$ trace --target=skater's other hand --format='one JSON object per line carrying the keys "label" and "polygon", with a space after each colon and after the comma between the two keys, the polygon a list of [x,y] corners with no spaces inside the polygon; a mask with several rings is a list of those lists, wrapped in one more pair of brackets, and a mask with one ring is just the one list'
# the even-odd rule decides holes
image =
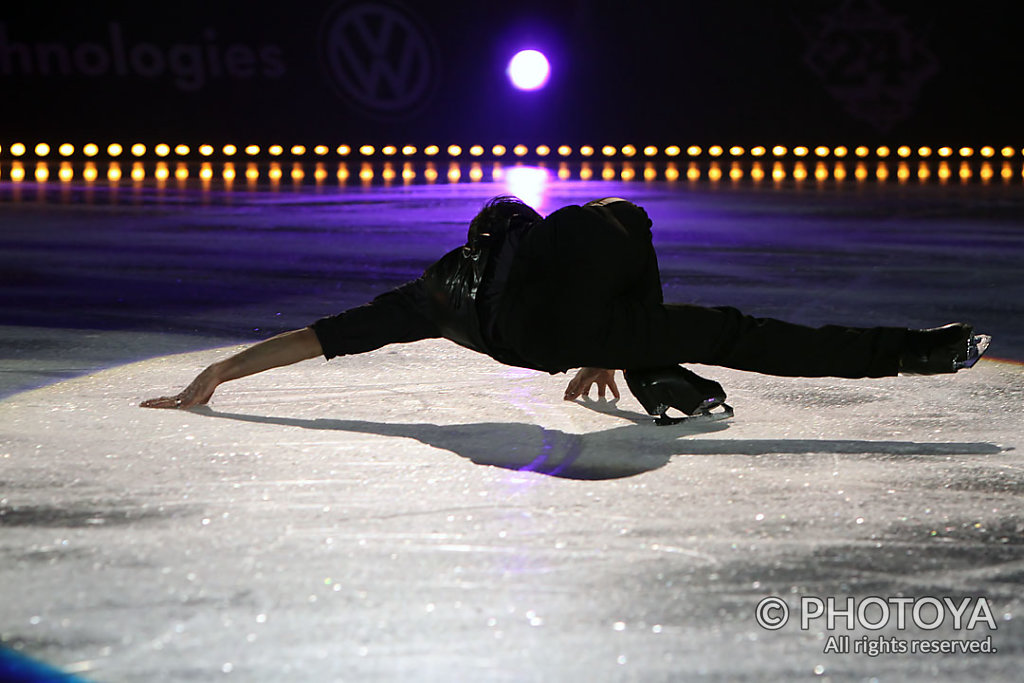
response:
{"label": "skater's other hand", "polygon": [[209,401],[220,382],[216,377],[213,368],[207,368],[190,383],[184,390],[173,396],[167,396],[149,399],[140,403],[140,407],[150,408],[187,409],[200,405],[204,405]]}
{"label": "skater's other hand", "polygon": [[564,400],[570,401],[582,396],[589,397],[589,393],[592,386],[597,385],[598,393],[598,398],[602,399],[606,398],[606,390],[609,389],[616,400],[620,399],[620,394],[614,378],[615,370],[587,367],[580,369],[569,383],[564,394]]}

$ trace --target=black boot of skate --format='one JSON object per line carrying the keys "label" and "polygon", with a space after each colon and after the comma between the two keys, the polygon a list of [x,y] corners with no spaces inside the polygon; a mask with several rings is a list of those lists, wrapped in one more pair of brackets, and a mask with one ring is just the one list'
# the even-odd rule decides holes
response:
{"label": "black boot of skate", "polygon": [[954,373],[961,369],[973,367],[987,350],[991,340],[990,335],[974,335],[972,326],[962,323],[953,323],[942,327],[922,330],[912,330],[907,333],[900,359],[900,374],[928,375],[950,373]]}
{"label": "black boot of skate", "polygon": [[[649,415],[653,416],[657,425],[671,425],[696,417],[720,419],[733,416],[733,409],[725,403],[726,394],[719,383],[703,378],[680,366],[669,366],[660,368],[637,370],[625,370],[624,374],[628,387]],[[682,418],[668,417],[665,412],[673,407],[689,416]],[[723,409],[713,413],[716,408]]]}

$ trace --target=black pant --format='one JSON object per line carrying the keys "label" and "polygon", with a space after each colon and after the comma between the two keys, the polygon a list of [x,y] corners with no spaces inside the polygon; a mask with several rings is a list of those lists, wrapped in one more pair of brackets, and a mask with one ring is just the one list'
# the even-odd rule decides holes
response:
{"label": "black pant", "polygon": [[580,209],[561,210],[533,228],[520,245],[500,310],[498,325],[503,344],[536,366],[558,371],[585,366],[619,369],[639,369],[687,363],[707,364],[782,376],[832,376],[852,378],[892,376],[898,374],[899,356],[906,328],[853,328],[833,325],[815,328],[775,320],[747,316],[732,307],[710,308],[663,302],[657,259],[651,241],[650,221],[643,209],[623,200],[599,200]]}

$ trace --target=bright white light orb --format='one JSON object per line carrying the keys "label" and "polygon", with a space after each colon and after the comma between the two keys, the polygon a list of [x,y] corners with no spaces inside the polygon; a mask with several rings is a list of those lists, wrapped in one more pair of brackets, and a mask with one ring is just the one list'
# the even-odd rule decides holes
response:
{"label": "bright white light orb", "polygon": [[548,60],[540,51],[530,49],[518,52],[510,61],[507,68],[507,74],[512,84],[520,90],[535,90],[543,87],[547,83],[550,72],[550,66]]}

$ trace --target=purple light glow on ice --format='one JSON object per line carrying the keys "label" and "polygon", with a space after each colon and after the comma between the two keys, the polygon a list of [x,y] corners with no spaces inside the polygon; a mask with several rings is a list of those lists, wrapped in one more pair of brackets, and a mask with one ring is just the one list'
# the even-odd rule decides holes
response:
{"label": "purple light glow on ice", "polygon": [[521,90],[538,90],[546,85],[550,72],[550,65],[544,54],[536,50],[529,49],[518,52],[510,61],[507,68],[507,75],[514,86]]}

